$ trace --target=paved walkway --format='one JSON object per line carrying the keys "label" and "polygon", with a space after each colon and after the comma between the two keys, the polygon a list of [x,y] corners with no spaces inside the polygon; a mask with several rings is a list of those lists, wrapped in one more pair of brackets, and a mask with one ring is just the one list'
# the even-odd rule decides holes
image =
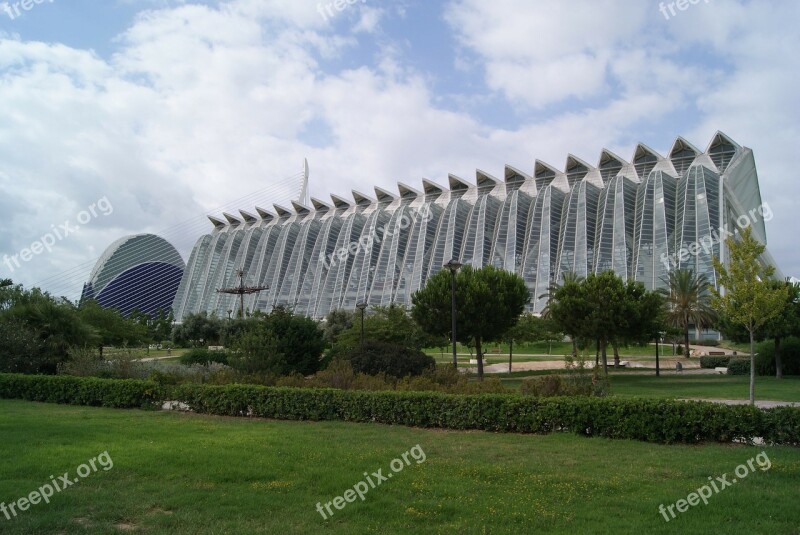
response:
{"label": "paved walkway", "polygon": [[[800,407],[800,403],[798,402],[775,401],[767,400],[756,400],[755,405],[760,408],[771,408],[784,406],[795,407]],[[750,400],[735,400],[713,399],[687,398],[683,398],[684,401],[705,401],[714,403],[718,403],[730,405],[748,405]]]}

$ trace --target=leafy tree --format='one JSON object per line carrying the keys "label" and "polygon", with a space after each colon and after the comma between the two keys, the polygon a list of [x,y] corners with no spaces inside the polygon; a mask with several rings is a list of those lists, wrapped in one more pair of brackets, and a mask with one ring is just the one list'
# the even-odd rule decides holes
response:
{"label": "leafy tree", "polygon": [[349,358],[354,372],[370,375],[377,375],[382,373],[397,378],[420,375],[427,371],[433,371],[435,367],[435,360],[421,351],[396,344],[370,340],[365,342],[363,349],[356,349]]}
{"label": "leafy tree", "polygon": [[340,334],[353,326],[355,321],[355,315],[353,311],[342,309],[335,309],[328,313],[323,324],[323,328],[325,339],[330,345],[335,344]]}
{"label": "leafy tree", "polygon": [[35,331],[22,322],[16,320],[0,321],[0,373],[17,373],[32,374],[50,371],[52,364],[49,357],[44,351],[44,345]]}
{"label": "leafy tree", "polygon": [[549,341],[558,337],[557,329],[553,321],[548,318],[536,316],[530,313],[526,313],[521,315],[516,325],[515,325],[505,333],[502,339],[509,343],[509,373],[512,373],[513,346],[514,342],[523,343],[542,341]]}
{"label": "leafy tree", "polygon": [[[474,341],[477,355],[479,380],[483,380],[483,367],[482,344],[483,340],[498,340],[515,325],[530,299],[530,294],[523,279],[517,275],[492,266],[476,269],[465,265],[456,277],[456,311],[457,340],[464,343]],[[451,332],[451,272],[442,270],[428,280],[424,287],[412,295],[412,316],[427,333],[435,337],[444,335]]]}
{"label": "leafy tree", "polygon": [[756,332],[772,319],[780,314],[788,298],[788,288],[771,286],[769,280],[776,269],[772,266],[762,266],[759,260],[766,247],[752,237],[752,228],[746,227],[739,235],[739,240],[734,236],[726,240],[730,258],[727,268],[717,257],[713,259],[715,269],[717,273],[720,287],[725,289],[724,294],[712,287],[712,305],[720,314],[745,327],[749,334],[751,351],[750,362],[750,403],[755,404],[755,356],[754,348]]}
{"label": "leafy tree", "polygon": [[711,327],[718,318],[711,304],[710,282],[705,274],[696,274],[692,269],[679,269],[670,271],[666,280],[668,288],[659,291],[666,297],[668,309],[665,322],[682,330],[686,355],[690,357],[689,344],[689,327],[692,323],[698,328]]}
{"label": "leafy tree", "polygon": [[[394,304],[385,307],[377,306],[367,310],[364,320],[364,341],[370,341],[394,344],[416,350],[421,350],[426,347],[432,347],[439,343],[439,340],[429,336],[411,316],[405,308]],[[360,346],[361,336],[360,312],[353,316],[353,323],[349,328],[339,333],[331,351],[330,357],[344,356]]]}
{"label": "leafy tree", "polygon": [[548,294],[549,298],[547,306],[543,312],[542,316],[553,321],[557,328],[571,338],[573,347],[573,357],[577,357],[578,349],[578,338],[586,332],[585,321],[589,313],[588,305],[584,291],[584,279],[572,273],[566,273],[562,286],[552,282]]}
{"label": "leafy tree", "polygon": [[84,322],[94,328],[101,340],[102,345],[120,346],[129,344],[133,345],[141,343],[147,339],[147,328],[134,320],[124,318],[117,310],[103,308],[95,300],[84,300],[78,309],[78,315]]}
{"label": "leafy tree", "polygon": [[785,300],[778,314],[765,323],[763,330],[766,338],[774,340],[774,353],[776,373],[777,378],[783,378],[782,353],[782,341],[792,335],[800,335],[800,285],[793,284],[789,280],[779,281],[772,280],[767,283],[774,289],[785,289]]}
{"label": "leafy tree", "polygon": [[245,320],[237,320],[238,329],[230,334],[225,342],[230,352],[228,358],[230,365],[242,372],[272,375],[285,375],[296,373],[311,375],[321,368],[321,356],[325,346],[324,335],[316,322],[307,317],[293,314],[288,308],[277,307],[268,315],[258,314]]}
{"label": "leafy tree", "polygon": [[[0,291],[0,323],[5,324],[8,345],[4,354],[6,365],[0,364],[0,368],[10,368],[9,361],[26,362],[23,368],[31,373],[56,373],[58,364],[69,359],[70,351],[76,347],[96,346],[100,340],[95,330],[80,318],[74,305],[69,301],[63,298],[56,299],[39,289],[25,290],[20,286],[5,285]],[[14,353],[22,350],[26,347],[37,347],[30,355]],[[12,336],[15,329],[20,331],[20,337]],[[32,339],[37,340],[34,345]]]}
{"label": "leafy tree", "polygon": [[630,331],[628,322],[633,311],[626,286],[622,279],[612,271],[607,271],[600,274],[591,274],[579,285],[581,291],[578,298],[583,297],[584,305],[588,311],[581,324],[579,335],[594,340],[599,340],[604,373],[608,374],[607,361],[607,348],[610,343],[623,339]]}
{"label": "leafy tree", "polygon": [[194,347],[198,347],[202,345],[218,345],[221,337],[222,325],[221,320],[214,315],[209,315],[204,311],[196,314],[190,314],[184,317],[182,324],[175,326],[172,332],[172,338],[175,343],[179,345],[190,345]]}

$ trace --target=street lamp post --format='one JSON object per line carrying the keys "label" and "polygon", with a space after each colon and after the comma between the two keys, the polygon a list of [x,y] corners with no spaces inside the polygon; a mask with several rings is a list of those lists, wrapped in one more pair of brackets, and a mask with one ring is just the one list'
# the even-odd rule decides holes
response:
{"label": "street lamp post", "polygon": [[364,345],[364,320],[365,310],[368,305],[362,301],[355,306],[361,311],[361,333],[360,340],[361,350],[363,353]]}
{"label": "street lamp post", "polygon": [[456,276],[458,269],[462,267],[463,264],[452,258],[444,267],[448,269],[451,273],[451,298],[452,338],[453,366],[458,369],[457,358],[456,324]]}
{"label": "street lamp post", "polygon": [[656,377],[660,376],[659,351],[659,347],[662,341],[663,341],[663,337],[665,333],[660,331],[657,336],[656,345]]}

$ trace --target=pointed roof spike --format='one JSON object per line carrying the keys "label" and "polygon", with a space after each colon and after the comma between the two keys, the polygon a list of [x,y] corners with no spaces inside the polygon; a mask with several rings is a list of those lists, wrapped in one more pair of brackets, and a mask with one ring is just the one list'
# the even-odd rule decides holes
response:
{"label": "pointed roof spike", "polygon": [[391,202],[397,199],[397,196],[393,194],[382,188],[375,186],[374,188],[376,195],[377,200],[383,203],[387,202]]}
{"label": "pointed roof spike", "polygon": [[227,225],[225,222],[219,219],[212,216],[207,216],[208,218],[214,226],[216,230],[220,230],[225,228]]}
{"label": "pointed roof spike", "polygon": [[598,162],[598,167],[602,168],[612,163],[618,163],[622,168],[629,163],[625,160],[613,152],[609,150],[604,148],[601,152],[600,158]]}
{"label": "pointed roof spike", "polygon": [[404,199],[409,198],[415,198],[419,197],[424,194],[418,190],[398,181],[397,185],[400,197]]}
{"label": "pointed roof spike", "polygon": [[293,214],[289,209],[281,206],[277,204],[272,204],[275,209],[279,217],[284,218],[286,218],[292,216]]}
{"label": "pointed roof spike", "polygon": [[236,227],[242,224],[242,221],[232,215],[227,213],[223,213],[223,216],[228,222],[232,227]]}
{"label": "pointed roof spike", "polygon": [[539,179],[539,174],[545,172],[551,172],[558,175],[563,173],[557,169],[553,166],[542,161],[537,159],[535,162],[535,177]]}
{"label": "pointed roof spike", "polygon": [[422,179],[423,186],[423,190],[425,194],[435,194],[440,195],[444,193],[445,189],[437,184],[428,179]]}
{"label": "pointed roof spike", "polygon": [[705,152],[707,153],[710,152],[713,147],[724,142],[728,143],[734,146],[737,151],[741,149],[741,147],[738,143],[721,131],[718,130],[714,135],[709,143],[707,148]]}
{"label": "pointed roof spike", "polygon": [[466,181],[455,175],[449,173],[448,178],[449,186],[451,191],[465,190],[469,189],[472,185]]}
{"label": "pointed roof spike", "polygon": [[577,166],[583,166],[587,172],[595,167],[585,161],[572,154],[568,154],[565,166],[565,172],[569,172],[573,168]]}
{"label": "pointed roof spike", "polygon": [[316,211],[320,212],[325,211],[329,211],[333,206],[313,197],[310,198],[310,199],[313,206]]}
{"label": "pointed roof spike", "polygon": [[642,143],[638,143],[636,147],[632,161],[634,163],[636,162],[637,158],[639,158],[646,155],[650,155],[654,156],[658,159],[663,159],[663,156],[648,146]]}
{"label": "pointed roof spike", "polygon": [[296,201],[292,201],[291,203],[293,208],[297,214],[304,215],[306,215],[310,213],[311,209]]}
{"label": "pointed roof spike", "polygon": [[669,152],[669,157],[672,158],[674,154],[682,151],[687,149],[695,154],[695,156],[703,153],[696,147],[681,136],[678,136],[675,140]]}
{"label": "pointed roof spike", "polygon": [[240,209],[239,212],[241,215],[244,221],[248,224],[252,224],[257,223],[258,220],[257,217],[250,213]]}
{"label": "pointed roof spike", "polygon": [[255,207],[256,212],[263,221],[268,222],[272,221],[277,217],[274,213],[267,210],[259,207]]}
{"label": "pointed roof spike", "polygon": [[334,205],[337,209],[347,209],[353,206],[352,202],[340,196],[334,194],[330,194],[331,198]]}
{"label": "pointed roof spike", "polygon": [[479,188],[492,188],[502,182],[490,174],[477,168],[476,173],[476,183]]}
{"label": "pointed roof spike", "polygon": [[506,183],[510,182],[523,181],[532,178],[532,177],[510,165],[506,165],[504,169],[504,178]]}
{"label": "pointed roof spike", "polygon": [[351,190],[355,203],[360,206],[367,206],[375,202],[372,198],[366,195],[355,190]]}

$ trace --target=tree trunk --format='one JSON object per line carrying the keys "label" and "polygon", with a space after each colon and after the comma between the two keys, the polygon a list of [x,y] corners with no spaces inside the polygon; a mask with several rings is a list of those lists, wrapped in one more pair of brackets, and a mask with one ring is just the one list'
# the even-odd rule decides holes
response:
{"label": "tree trunk", "polygon": [[752,328],[750,330],[750,383],[749,396],[750,404],[754,406],[755,397],[754,393],[755,381],[755,366],[754,343],[754,334]]}
{"label": "tree trunk", "polygon": [[600,345],[600,341],[601,340],[597,339],[596,344],[596,351],[595,368],[599,365]]}
{"label": "tree trunk", "polygon": [[607,378],[608,374],[607,351],[606,352],[607,347],[607,343],[605,339],[601,339],[601,350],[603,366],[604,374]]}
{"label": "tree trunk", "polygon": [[483,360],[481,344],[481,339],[476,337],[475,341],[475,345],[477,357],[478,365],[478,375],[479,381],[483,381],[483,372],[484,374],[483,365]]}
{"label": "tree trunk", "polygon": [[510,375],[512,372],[512,367],[513,347],[513,339],[509,341],[509,366],[508,371]]}
{"label": "tree trunk", "polygon": [[618,347],[616,343],[612,344],[614,356],[614,365],[615,369],[619,368],[620,360],[618,349]]}
{"label": "tree trunk", "polygon": [[776,337],[774,341],[775,343],[775,354],[776,374],[776,378],[783,378],[781,355],[781,337]]}
{"label": "tree trunk", "polygon": [[572,341],[573,351],[572,349],[573,357],[577,358],[576,357],[578,352],[576,339],[573,337],[572,336]]}
{"label": "tree trunk", "polygon": [[688,320],[684,328],[684,340],[685,344],[684,349],[684,354],[687,358],[691,358],[690,354],[689,339],[689,333]]}

